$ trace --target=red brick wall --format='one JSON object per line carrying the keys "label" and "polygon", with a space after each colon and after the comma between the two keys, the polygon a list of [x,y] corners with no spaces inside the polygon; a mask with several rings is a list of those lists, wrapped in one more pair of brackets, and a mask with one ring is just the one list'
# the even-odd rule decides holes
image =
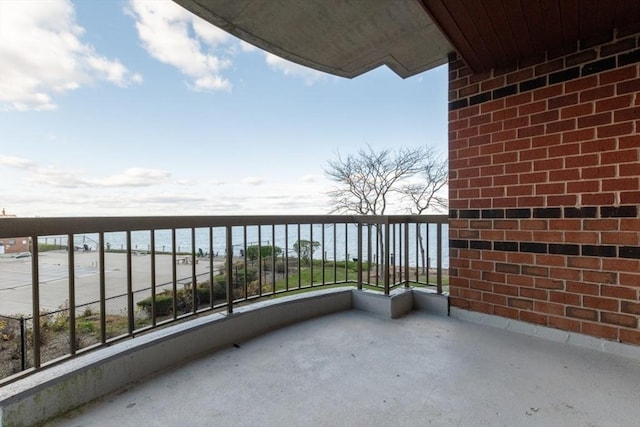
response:
{"label": "red brick wall", "polygon": [[450,57],[449,128],[450,195],[450,300],[452,306],[623,342],[640,345],[640,51],[639,34],[618,36],[596,46],[582,46],[561,56],[546,55],[508,70],[497,70],[484,74],[473,74],[455,54]]}

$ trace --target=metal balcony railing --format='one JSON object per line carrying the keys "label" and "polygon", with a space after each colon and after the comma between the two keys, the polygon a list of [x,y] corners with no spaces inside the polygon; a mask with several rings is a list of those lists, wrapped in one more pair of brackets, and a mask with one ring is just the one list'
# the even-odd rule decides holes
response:
{"label": "metal balcony railing", "polygon": [[0,246],[0,303],[0,385],[76,355],[161,326],[214,310],[233,312],[235,306],[258,299],[330,285],[351,284],[359,289],[368,288],[378,289],[387,295],[396,287],[431,286],[439,293],[446,291],[448,282],[448,228],[446,215],[366,216],[247,216],[24,218],[0,219],[0,240],[29,241],[29,252],[11,253],[11,247]]}

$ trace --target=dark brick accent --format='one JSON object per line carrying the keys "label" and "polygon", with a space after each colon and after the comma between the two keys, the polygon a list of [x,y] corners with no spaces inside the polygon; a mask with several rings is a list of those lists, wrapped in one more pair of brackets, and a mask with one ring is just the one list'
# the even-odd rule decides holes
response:
{"label": "dark brick accent", "polygon": [[479,219],[480,217],[480,211],[478,210],[461,210],[459,213],[459,218],[462,219]]}
{"label": "dark brick accent", "polygon": [[469,241],[467,240],[450,239],[449,244],[450,248],[463,249],[467,249],[469,245]]}
{"label": "dark brick accent", "polygon": [[493,249],[492,248],[492,244],[488,241],[473,240],[469,242],[469,245],[470,249],[489,250]]}
{"label": "dark brick accent", "polygon": [[582,256],[607,257],[617,257],[617,251],[615,246],[608,246],[586,245],[582,245],[582,251],[581,249]]}
{"label": "dark brick accent", "polygon": [[602,206],[600,210],[601,210],[601,218],[606,218],[635,217],[638,216],[638,206],[621,206],[617,207],[611,206]]}
{"label": "dark brick accent", "polygon": [[526,81],[519,84],[519,91],[522,92],[533,90],[547,85],[547,76],[544,76]]}
{"label": "dark brick accent", "polygon": [[500,251],[517,252],[518,250],[518,243],[516,242],[496,242],[498,241],[494,242],[494,250]]}
{"label": "dark brick accent", "polygon": [[608,45],[602,46],[600,49],[600,53],[603,58],[607,56],[616,54],[624,51],[628,51],[637,47],[636,38],[632,36],[631,38],[627,38]]}
{"label": "dark brick accent", "polygon": [[618,56],[618,66],[620,67],[640,62],[640,49],[638,49],[631,52],[626,53]]}
{"label": "dark brick accent", "polygon": [[549,254],[568,255],[580,255],[580,246],[576,244],[549,244]]}
{"label": "dark brick accent", "polygon": [[582,76],[586,76],[597,73],[605,71],[612,69],[616,67],[616,57],[611,57],[609,58],[603,59],[587,64],[582,67]]}
{"label": "dark brick accent", "polygon": [[564,218],[597,218],[597,207],[584,207],[580,208],[566,207],[564,209]]}
{"label": "dark brick accent", "polygon": [[531,216],[531,209],[525,208],[521,208],[519,209],[507,209],[506,212],[506,217],[509,218],[530,218]]}
{"label": "dark brick accent", "polygon": [[[525,208],[489,209],[477,210],[479,209],[451,209],[449,212],[449,218],[481,219],[495,219],[510,218],[515,219],[538,218],[598,218],[598,207],[592,206],[577,208],[573,207]],[[633,218],[640,217],[640,207],[637,205],[624,205],[622,206],[602,206],[599,208],[600,212],[600,218]]]}
{"label": "dark brick accent", "polygon": [[624,246],[619,248],[619,257],[621,258],[640,259],[640,247]]}
{"label": "dark brick accent", "polygon": [[[640,246],[627,246],[550,243],[454,239],[450,245],[452,249],[471,249],[543,254],[611,258],[640,259]],[[469,210],[461,209],[450,209],[450,218],[470,218],[470,228],[492,229],[498,223],[493,220],[501,221],[506,218],[515,219],[548,218],[597,218],[598,208],[594,207],[586,207],[580,208],[568,207],[562,208],[551,208],[474,209]],[[602,217],[612,218],[617,217],[636,217],[640,209],[636,205],[619,206],[600,206]],[[482,220],[472,220],[481,216]]]}
{"label": "dark brick accent", "polygon": [[520,252],[535,253],[548,253],[548,245],[544,243],[521,242],[520,245]]}
{"label": "dark brick accent", "polygon": [[486,210],[482,210],[482,218],[497,219],[495,218],[501,219],[505,217],[505,210],[503,209],[488,209]]}
{"label": "dark brick accent", "polygon": [[494,100],[502,98],[508,96],[513,95],[518,93],[518,87],[515,83],[511,85],[507,86],[497,89],[493,90],[492,95],[492,97]]}
{"label": "dark brick accent", "polygon": [[561,218],[562,216],[562,209],[560,208],[535,208],[533,211],[533,217],[536,218]]}
{"label": "dark brick accent", "polygon": [[489,92],[485,92],[480,94],[472,96],[469,99],[469,104],[470,106],[480,104],[485,102],[491,100],[491,93]]}
{"label": "dark brick accent", "polygon": [[449,110],[452,111],[458,109],[463,108],[468,106],[468,101],[466,98],[458,100],[450,102],[449,103]]}
{"label": "dark brick accent", "polygon": [[554,73],[549,75],[549,85],[563,82],[577,78],[580,76],[580,71],[579,67],[574,67],[569,69],[568,69]]}
{"label": "dark brick accent", "polygon": [[[601,56],[606,58],[595,60],[599,57],[595,48],[585,48],[585,41],[580,42],[581,51],[571,54],[576,46],[561,49],[555,52],[547,52],[547,59],[544,55],[528,58],[519,64],[519,69],[525,69],[533,65],[538,65],[536,72],[544,74],[532,79],[509,85],[478,94],[466,93],[461,94],[457,91],[450,92],[453,97],[448,104],[450,111],[478,104],[537,89],[546,86],[564,82],[623,66],[640,62],[640,49],[630,50],[639,46],[636,36],[601,47]],[[550,66],[551,60],[562,55],[566,57],[562,60],[567,68],[559,71],[553,71],[558,68]],[[463,67],[464,63],[460,59],[450,60],[449,64],[450,76],[456,73],[457,69]],[[458,71],[457,78],[449,81],[460,83],[463,76]],[[475,82],[488,77],[487,73],[476,78]],[[507,72],[516,71],[517,67],[511,67]],[[494,70],[496,75],[500,75],[501,70]],[[600,42],[605,39],[598,38],[595,42]],[[605,38],[611,40],[611,34]]]}

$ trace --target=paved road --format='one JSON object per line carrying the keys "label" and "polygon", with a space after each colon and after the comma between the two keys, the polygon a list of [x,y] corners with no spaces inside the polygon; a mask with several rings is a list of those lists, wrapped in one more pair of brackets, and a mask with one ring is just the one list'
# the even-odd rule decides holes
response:
{"label": "paved road", "polygon": [[[17,259],[3,255],[0,259],[0,315],[31,314],[32,309],[31,258]],[[65,305],[69,298],[68,257],[65,251],[41,252],[39,259],[40,304],[42,310],[51,311]],[[98,254],[94,252],[75,252],[75,277],[76,305],[91,303],[99,299],[99,283]],[[127,293],[126,255],[121,253],[105,253],[106,298]],[[132,276],[133,288],[136,292],[135,301],[143,299],[150,295],[151,274],[151,256],[147,255],[132,256]],[[156,285],[167,284],[159,289],[171,288],[173,263],[171,255],[156,255]],[[192,264],[176,264],[177,277],[180,283],[191,283]],[[120,314],[126,305],[126,298],[119,298],[107,303],[107,311]],[[209,273],[210,263],[206,260],[196,264],[196,275]],[[224,261],[214,261],[214,272],[224,265]]]}

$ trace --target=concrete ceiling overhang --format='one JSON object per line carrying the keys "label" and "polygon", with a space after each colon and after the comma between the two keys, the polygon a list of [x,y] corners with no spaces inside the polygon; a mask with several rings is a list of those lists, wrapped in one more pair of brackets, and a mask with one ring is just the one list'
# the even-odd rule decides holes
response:
{"label": "concrete ceiling overhang", "polygon": [[575,50],[579,42],[581,48],[612,39],[614,27],[622,35],[640,31],[640,0],[325,0],[173,0],[207,21],[252,44],[286,59],[328,73],[351,78],[385,64],[403,78],[411,76],[447,62],[448,53],[456,50],[474,73],[487,72],[494,68],[508,68],[547,53],[551,57]]}
{"label": "concrete ceiling overhang", "polygon": [[178,4],[209,22],[251,44],[293,62],[342,77],[352,78],[383,65],[387,66],[400,76],[405,78],[446,63],[448,54],[453,47],[417,0],[224,0],[173,0]]}

